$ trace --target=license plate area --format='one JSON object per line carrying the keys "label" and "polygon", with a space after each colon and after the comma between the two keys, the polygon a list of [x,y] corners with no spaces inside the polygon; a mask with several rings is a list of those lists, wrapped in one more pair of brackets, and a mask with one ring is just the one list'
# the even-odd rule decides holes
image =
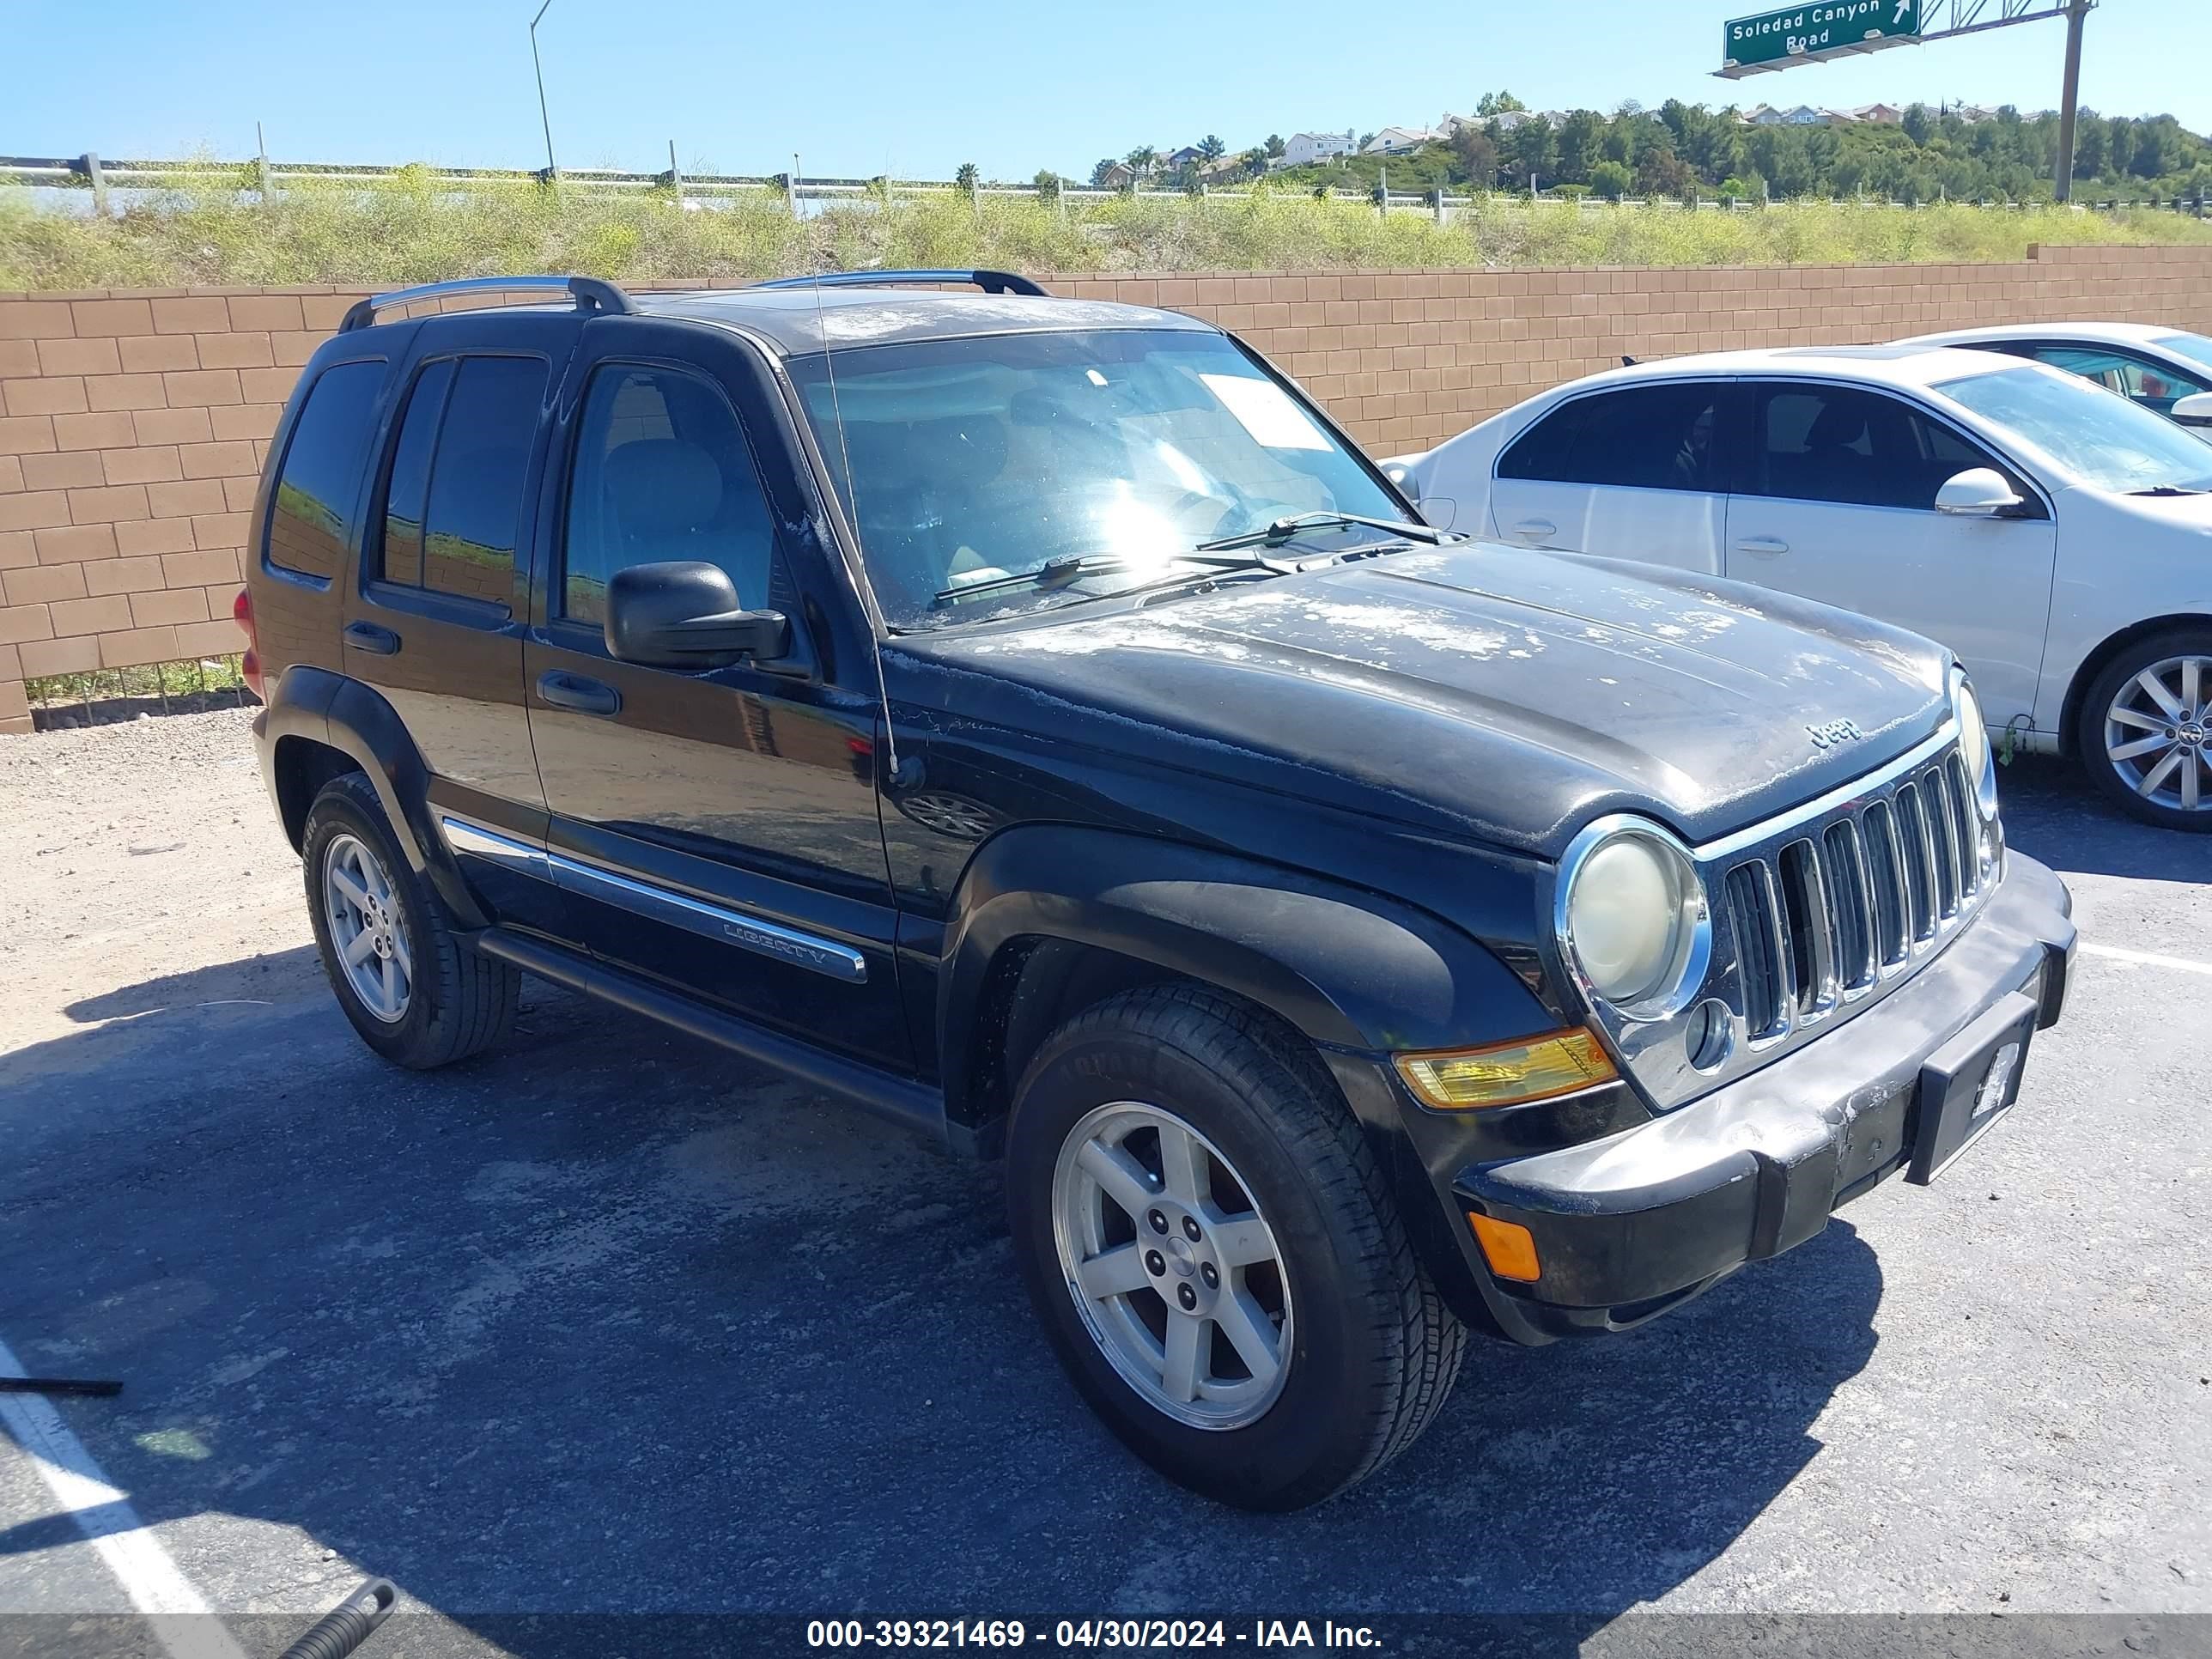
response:
{"label": "license plate area", "polygon": [[2039,973],[2021,990],[2007,995],[1924,1061],[1919,1076],[1916,1134],[1905,1179],[1925,1186],[1943,1172],[2015,1103],[2039,1010]]}

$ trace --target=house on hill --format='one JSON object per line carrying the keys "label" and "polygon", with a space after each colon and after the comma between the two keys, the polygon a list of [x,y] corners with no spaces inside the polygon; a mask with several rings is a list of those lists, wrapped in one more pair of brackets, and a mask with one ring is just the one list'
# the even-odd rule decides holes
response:
{"label": "house on hill", "polygon": [[1279,165],[1285,167],[1304,166],[1352,153],[1358,148],[1356,134],[1352,129],[1340,132],[1299,132],[1285,141],[1284,154],[1279,159]]}
{"label": "house on hill", "polygon": [[1444,135],[1429,128],[1407,128],[1392,126],[1382,129],[1361,149],[1361,154],[1389,155],[1407,154],[1428,143],[1440,141]]}

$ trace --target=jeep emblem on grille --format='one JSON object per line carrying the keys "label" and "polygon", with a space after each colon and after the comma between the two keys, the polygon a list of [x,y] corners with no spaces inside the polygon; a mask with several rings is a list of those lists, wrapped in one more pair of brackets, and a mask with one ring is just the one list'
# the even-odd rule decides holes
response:
{"label": "jeep emblem on grille", "polygon": [[1842,719],[1806,728],[1814,745],[1820,750],[1831,749],[1849,741],[1861,740],[1864,735],[1853,720]]}

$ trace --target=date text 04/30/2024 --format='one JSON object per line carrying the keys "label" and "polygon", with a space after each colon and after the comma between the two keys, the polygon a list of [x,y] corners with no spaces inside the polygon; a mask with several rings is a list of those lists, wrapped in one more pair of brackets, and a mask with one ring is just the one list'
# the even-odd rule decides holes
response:
{"label": "date text 04/30/2024", "polygon": [[1304,1620],[1257,1620],[1247,1628],[1231,1626],[1224,1620],[1107,1619],[1055,1620],[1049,1631],[1015,1620],[827,1620],[809,1621],[806,1635],[810,1648],[886,1648],[901,1649],[1048,1647],[1064,1650],[1219,1649],[1224,1648],[1372,1650],[1383,1644],[1371,1626]]}

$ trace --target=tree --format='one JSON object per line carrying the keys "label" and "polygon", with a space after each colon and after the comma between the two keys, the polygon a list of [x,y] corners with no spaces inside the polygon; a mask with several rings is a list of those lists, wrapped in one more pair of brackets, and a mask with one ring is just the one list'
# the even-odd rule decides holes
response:
{"label": "tree", "polygon": [[1197,148],[1202,159],[1209,162],[1219,160],[1225,153],[1225,143],[1218,136],[1210,133],[1201,139]]}
{"label": "tree", "polygon": [[1632,182],[1629,171],[1622,163],[1608,160],[1598,163],[1590,170],[1589,182],[1593,193],[1616,202],[1628,193]]}
{"label": "tree", "polygon": [[1370,131],[1359,136],[1355,147],[1356,150],[1364,151],[1377,135],[1374,131]]}
{"label": "tree", "polygon": [[1110,174],[1121,163],[1112,157],[1105,157],[1096,162],[1091,174],[1091,184],[1093,188],[1103,189],[1110,187]]}
{"label": "tree", "polygon": [[1529,120],[1516,127],[1508,137],[1506,150],[1514,182],[1520,187],[1528,188],[1553,177],[1556,158],[1554,136],[1549,123],[1540,118]]}
{"label": "tree", "polygon": [[[1570,112],[1557,131],[1555,173],[1561,182],[1581,183],[1589,181],[1593,167],[1601,158],[1601,145],[1607,137],[1603,118],[1593,111],[1578,109]],[[1626,155],[1614,159],[1626,161]]]}
{"label": "tree", "polygon": [[1041,198],[1049,200],[1057,198],[1060,193],[1064,182],[1057,173],[1049,169],[1042,169],[1034,176],[1033,185]]}
{"label": "tree", "polygon": [[1634,175],[1636,192],[1648,198],[1656,197],[1686,198],[1695,191],[1698,181],[1696,173],[1670,149],[1656,146],[1645,151]]}
{"label": "tree", "polygon": [[1243,153],[1242,159],[1242,172],[1247,179],[1257,179],[1264,176],[1268,169],[1269,152],[1263,147],[1255,147]]}
{"label": "tree", "polygon": [[1142,146],[1130,151],[1123,160],[1133,173],[1145,174],[1153,170],[1158,159],[1156,151],[1149,146]]}
{"label": "tree", "polygon": [[1494,187],[1497,180],[1498,154],[1497,145],[1481,128],[1464,123],[1454,131],[1450,141],[1455,165],[1463,180],[1474,189],[1486,191]]}
{"label": "tree", "polygon": [[1270,134],[1265,141],[1264,153],[1267,159],[1274,159],[1285,155],[1286,148],[1285,143],[1279,134]]}
{"label": "tree", "polygon": [[1494,93],[1485,93],[1478,100],[1476,110],[1478,116],[1487,118],[1501,113],[1523,111],[1527,106],[1509,91],[1502,89]]}
{"label": "tree", "polygon": [[2072,175],[2077,179],[2094,179],[2102,177],[2106,167],[2108,131],[2106,123],[2091,110],[2080,111]]}
{"label": "tree", "polygon": [[973,195],[980,184],[980,175],[978,167],[971,161],[960,164],[955,173],[954,183],[961,190]]}
{"label": "tree", "polygon": [[1929,141],[1932,124],[1925,104],[1915,102],[1905,111],[1902,123],[1904,131],[1916,146],[1925,147]]}

